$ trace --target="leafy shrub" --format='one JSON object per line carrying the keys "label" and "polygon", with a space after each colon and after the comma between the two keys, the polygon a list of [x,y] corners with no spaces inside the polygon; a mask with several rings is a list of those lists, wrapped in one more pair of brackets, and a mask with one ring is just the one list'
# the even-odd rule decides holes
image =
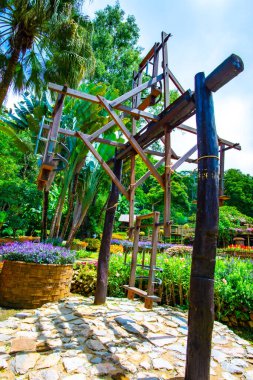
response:
{"label": "leafy shrub", "polygon": [[86,247],[87,250],[90,251],[98,251],[100,247],[101,243],[102,242],[98,239],[94,238],[87,238],[86,237],[85,242],[89,244]]}
{"label": "leafy shrub", "polygon": [[15,261],[20,261],[32,263],[49,264],[70,264],[74,262],[76,253],[65,248],[61,247],[55,247],[51,244],[47,244],[27,242],[22,243],[18,242],[8,243],[0,247],[0,254],[4,260]]}
{"label": "leafy shrub", "polygon": [[170,247],[164,251],[170,256],[174,256],[174,255],[178,256],[182,256],[186,254],[192,254],[192,247],[190,246],[178,245],[174,245]]}
{"label": "leafy shrub", "polygon": [[54,246],[62,246],[62,244],[63,240],[59,237],[55,237],[53,238],[47,238],[46,243],[52,244]]}
{"label": "leafy shrub", "polygon": [[71,249],[78,250],[86,250],[86,248],[88,245],[88,243],[84,241],[82,241],[78,239],[74,239],[71,245]]}
{"label": "leafy shrub", "polygon": [[85,296],[88,296],[93,295],[96,287],[97,275],[97,262],[84,262],[82,263],[74,264],[74,273],[71,286],[71,292],[81,294]]}
{"label": "leafy shrub", "polygon": [[117,232],[112,234],[112,239],[124,240],[127,239],[127,233],[125,232]]}
{"label": "leafy shrub", "polygon": [[113,254],[122,254],[123,252],[123,247],[122,245],[112,244],[110,247],[110,253]]}

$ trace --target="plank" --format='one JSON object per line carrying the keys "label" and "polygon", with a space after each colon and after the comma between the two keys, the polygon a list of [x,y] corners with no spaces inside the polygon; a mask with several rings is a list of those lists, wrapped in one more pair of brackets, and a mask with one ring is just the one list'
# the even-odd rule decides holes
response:
{"label": "plank", "polygon": [[[239,150],[241,150],[241,148],[240,144],[236,143],[236,144],[222,138],[218,136],[218,140],[220,145],[223,144],[229,147]],[[197,129],[184,124],[180,124],[177,128],[181,130],[189,132],[196,135],[197,133]]]}
{"label": "plank", "polygon": [[160,184],[163,188],[164,186],[163,179],[157,171],[154,166],[146,156],[144,152],[135,139],[128,130],[125,126],[124,124],[112,108],[105,98],[103,98],[99,96],[99,98],[101,102],[109,113],[113,119],[119,127],[122,132],[129,141],[129,142],[133,148],[139,155],[143,161]]}
{"label": "plank", "polygon": [[153,295],[148,295],[146,291],[144,291],[141,289],[134,287],[132,287],[128,285],[123,285],[123,289],[124,288],[127,290],[131,291],[136,294],[140,296],[146,298],[154,300],[152,301],[160,302],[161,300],[161,298],[157,296]]}
{"label": "plank", "polygon": [[150,120],[159,120],[159,117],[148,112],[142,110],[142,108],[137,108],[133,108],[120,104],[118,105],[112,108],[114,108],[120,110],[131,115],[137,117],[135,118],[139,118],[141,117]]}
{"label": "plank", "polygon": [[178,169],[197,149],[197,145],[194,145],[191,149],[184,154],[181,158],[179,158],[177,162],[173,164],[171,169],[174,170]]}
{"label": "plank", "polygon": [[113,172],[106,162],[105,162],[93,146],[88,139],[86,135],[81,132],[77,132],[77,133],[83,141],[87,147],[95,157],[106,172],[110,177],[115,184],[123,195],[125,196],[128,201],[129,199],[129,194],[125,188],[118,179]]}
{"label": "plank", "polygon": [[[135,187],[137,188],[139,186],[152,174],[151,171],[146,172],[137,182],[136,180]],[[153,166],[157,169],[158,168],[164,163],[165,159],[164,157]]]}
{"label": "plank", "polygon": [[90,142],[94,141],[97,137],[100,137],[98,136],[105,132],[113,126],[115,125],[115,122],[113,121],[111,121],[105,125],[97,130],[93,134],[89,135],[89,138],[88,138]]}
{"label": "plank", "polygon": [[115,108],[116,106],[132,97],[142,91],[163,79],[163,74],[161,74],[156,77],[155,77],[148,81],[136,87],[122,95],[114,100],[110,102],[111,107]]}

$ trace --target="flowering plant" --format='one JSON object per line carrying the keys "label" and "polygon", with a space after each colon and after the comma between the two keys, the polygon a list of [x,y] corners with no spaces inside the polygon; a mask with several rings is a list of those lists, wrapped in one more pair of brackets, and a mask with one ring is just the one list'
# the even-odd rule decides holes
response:
{"label": "flowering plant", "polygon": [[[112,239],[110,244],[121,245],[125,248],[132,248],[133,246],[133,242],[128,240],[124,240]],[[152,249],[152,242],[149,241],[145,242],[139,241],[138,246],[140,248],[144,250],[147,249]],[[173,246],[172,244],[164,243],[158,243],[157,246],[158,251],[162,251],[167,248],[169,248]]]}
{"label": "flowering plant", "polygon": [[37,243],[27,242],[22,243],[18,242],[8,243],[0,247],[0,255],[4,260],[15,261],[20,261],[32,263],[47,264],[69,264],[73,263],[75,259],[76,253],[75,251],[71,251],[63,247],[54,246],[50,244]]}
{"label": "flowering plant", "polygon": [[253,253],[253,247],[249,246],[230,245],[226,248],[227,253],[228,252],[236,252],[249,253]]}

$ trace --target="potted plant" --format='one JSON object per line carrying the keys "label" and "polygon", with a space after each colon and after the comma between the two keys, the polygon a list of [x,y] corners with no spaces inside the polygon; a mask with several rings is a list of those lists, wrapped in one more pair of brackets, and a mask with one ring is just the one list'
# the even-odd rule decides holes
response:
{"label": "potted plant", "polygon": [[0,276],[0,306],[19,308],[34,308],[39,307],[45,303],[57,301],[69,295],[73,271],[73,263],[75,259],[75,251],[71,251],[63,247],[58,247],[51,244],[47,244],[28,242],[21,243],[16,242],[6,244],[0,247],[0,254],[3,260],[3,267]]}

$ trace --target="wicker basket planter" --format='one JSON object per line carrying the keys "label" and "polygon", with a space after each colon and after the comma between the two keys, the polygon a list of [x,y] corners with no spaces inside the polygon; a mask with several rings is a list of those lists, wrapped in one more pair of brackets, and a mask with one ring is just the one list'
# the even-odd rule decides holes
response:
{"label": "wicker basket planter", "polygon": [[0,276],[0,305],[5,307],[22,308],[36,308],[42,306],[44,303],[57,301],[69,295],[70,291],[71,282],[73,274],[73,268],[72,264],[58,265],[60,264],[43,264],[29,263],[18,261],[5,261]]}

